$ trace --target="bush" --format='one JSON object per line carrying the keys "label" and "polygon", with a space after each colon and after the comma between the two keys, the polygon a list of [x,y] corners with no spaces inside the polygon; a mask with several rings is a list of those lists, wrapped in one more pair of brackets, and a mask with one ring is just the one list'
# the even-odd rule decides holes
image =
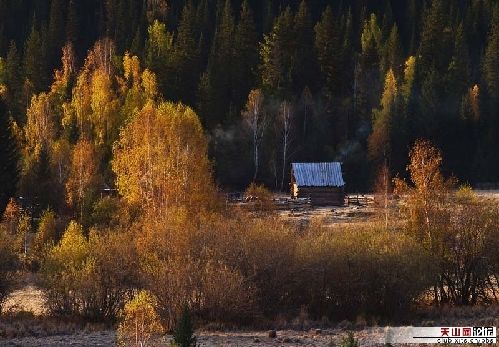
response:
{"label": "bush", "polygon": [[357,347],[359,346],[358,342],[355,338],[353,332],[348,332],[347,336],[343,337],[339,346],[340,347]]}
{"label": "bush", "polygon": [[244,193],[245,199],[248,201],[255,201],[255,211],[270,211],[274,209],[273,198],[273,194],[265,186],[261,184],[251,183]]}
{"label": "bush", "polygon": [[55,214],[51,209],[47,209],[41,215],[37,230],[32,247],[31,252],[34,256],[36,260],[40,261],[43,257],[43,253],[50,247],[54,245],[58,240],[60,236],[58,230],[58,222]]}
{"label": "bush", "polygon": [[352,319],[361,314],[380,316],[392,316],[406,311],[415,298],[429,286],[433,277],[431,258],[418,244],[401,232],[386,232],[382,228],[370,227],[363,230],[345,230],[333,232],[326,230],[313,231],[299,244],[298,253],[300,267],[298,280],[302,282],[296,286],[297,292],[295,296],[302,299],[302,304],[309,305],[310,312],[315,319],[324,316],[340,319],[347,317]]}
{"label": "bush", "polygon": [[136,273],[138,266],[132,240],[129,234],[118,232],[102,232],[92,231],[88,239],[83,234],[82,227],[73,220],[68,226],[61,241],[49,250],[42,264],[41,276],[47,295],[49,310],[55,314],[82,316],[86,318],[97,320],[110,320],[114,319],[128,297],[132,289],[137,286]]}
{"label": "bush", "polygon": [[13,289],[14,285],[15,272],[17,271],[18,261],[16,253],[13,247],[13,240],[11,236],[3,225],[0,225],[0,314],[2,310],[2,305],[7,297]]}
{"label": "bush", "polygon": [[141,262],[144,281],[147,288],[157,296],[160,314],[167,329],[175,325],[175,320],[180,314],[183,307],[178,305],[187,302],[197,318],[220,323],[246,324],[263,310],[269,314],[287,306],[292,299],[287,293],[292,282],[294,235],[276,218],[254,219],[245,215],[232,211],[232,219],[221,213],[206,213],[193,216],[181,211],[172,211],[162,219],[145,222],[142,228],[137,231],[139,252],[143,258]]}

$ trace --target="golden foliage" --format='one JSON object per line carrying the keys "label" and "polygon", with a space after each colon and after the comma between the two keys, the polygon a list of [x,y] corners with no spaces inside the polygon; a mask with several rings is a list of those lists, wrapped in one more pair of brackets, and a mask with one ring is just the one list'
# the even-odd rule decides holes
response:
{"label": "golden foliage", "polygon": [[214,198],[214,188],[211,176],[211,170],[207,155],[207,142],[197,115],[188,107],[181,104],[163,103],[156,107],[152,102],[148,102],[134,117],[121,132],[119,141],[114,146],[114,157],[112,163],[113,170],[116,175],[116,185],[121,195],[131,204],[141,203],[150,210],[159,211],[172,206],[184,205],[193,208],[202,208],[211,204]]}
{"label": "golden foliage", "polygon": [[121,316],[121,320],[117,332],[118,346],[129,346],[140,347],[147,346],[152,336],[163,332],[163,330],[159,320],[159,317],[155,310],[156,300],[151,294],[145,291],[139,291],[134,297],[134,298],[126,303]]}
{"label": "golden foliage", "polygon": [[69,176],[66,183],[66,193],[67,201],[70,206],[79,208],[80,218],[83,218],[83,214],[86,204],[86,200],[91,198],[100,180],[98,169],[98,157],[93,144],[86,140],[80,140],[74,147],[71,160],[71,164],[69,172]]}
{"label": "golden foliage", "polygon": [[92,231],[88,239],[84,236],[82,226],[71,220],[60,242],[49,250],[42,264],[41,275],[43,284],[46,289],[50,311],[55,314],[72,314],[94,319],[110,319],[114,318],[126,299],[132,287],[136,285],[137,258],[129,233],[111,232],[101,234]]}
{"label": "golden foliage", "polygon": [[38,153],[42,147],[49,149],[54,139],[56,130],[54,122],[52,118],[53,110],[52,110],[48,94],[42,93],[32,97],[30,106],[27,111],[27,122],[24,130],[26,138],[27,150],[32,153]]}

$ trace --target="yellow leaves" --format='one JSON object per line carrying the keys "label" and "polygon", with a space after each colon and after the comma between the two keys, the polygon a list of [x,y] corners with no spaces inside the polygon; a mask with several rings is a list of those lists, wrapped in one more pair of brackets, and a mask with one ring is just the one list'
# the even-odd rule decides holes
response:
{"label": "yellow leaves", "polygon": [[441,152],[428,141],[424,140],[418,140],[411,149],[409,154],[410,158],[410,162],[408,166],[408,170],[416,189],[421,192],[425,192],[429,190],[433,191],[435,193],[444,188],[444,180],[440,170],[442,159]]}
{"label": "yellow leaves", "polygon": [[167,32],[165,24],[155,20],[152,25],[148,26],[148,39],[147,43],[148,49],[148,55],[152,55],[148,59],[163,57],[171,47],[173,42],[173,35]]}
{"label": "yellow leaves", "polygon": [[385,110],[389,110],[394,104],[397,93],[398,88],[397,87],[397,82],[394,74],[392,69],[389,69],[385,76],[385,80],[384,89],[381,101],[381,105]]}
{"label": "yellow leaves", "polygon": [[142,290],[137,293],[134,298],[126,303],[122,313],[121,323],[119,325],[117,333],[118,343],[119,346],[146,346],[152,335],[159,334],[163,332],[159,317],[155,309],[156,301],[155,297],[148,292]]}
{"label": "yellow leaves", "polygon": [[409,57],[405,63],[404,74],[404,80],[403,84],[401,88],[401,91],[406,103],[407,103],[411,94],[414,82],[416,71],[416,58],[413,56],[409,56]]}
{"label": "yellow leaves", "polygon": [[468,113],[473,121],[478,121],[480,117],[480,91],[479,87],[476,83],[474,86],[470,88],[465,96],[467,103],[465,105],[469,107]]}
{"label": "yellow leaves", "polygon": [[86,140],[80,140],[75,146],[73,151],[69,176],[66,185],[67,200],[70,205],[74,206],[82,204],[84,199],[87,194],[91,193],[91,189],[98,183],[98,157],[92,144]]}
{"label": "yellow leaves", "polygon": [[44,265],[45,265],[47,271],[51,272],[51,274],[56,276],[62,272],[62,269],[80,269],[85,266],[90,249],[87,240],[83,234],[82,226],[75,221],[71,221],[68,226],[62,238],[58,244],[52,248],[48,254]]}
{"label": "yellow leaves", "polygon": [[392,115],[395,105],[398,91],[396,79],[392,69],[389,69],[385,78],[385,85],[380,104],[382,108],[374,110],[373,115],[373,131],[368,140],[369,154],[372,159],[379,162],[386,156],[390,150],[390,130],[392,119]]}
{"label": "yellow leaves", "polygon": [[154,73],[147,69],[146,68],[142,74],[142,86],[144,90],[147,99],[154,100],[158,93],[157,86],[156,76]]}
{"label": "yellow leaves", "polygon": [[181,104],[163,103],[156,107],[149,101],[121,132],[120,139],[115,145],[112,166],[117,177],[116,182],[119,191],[126,200],[131,203],[142,203],[153,210],[166,208],[171,205],[178,205],[199,203],[206,204],[214,190],[210,172],[210,166],[207,157],[207,144],[203,133],[201,124],[196,114],[189,108]]}
{"label": "yellow leaves", "polygon": [[55,125],[52,119],[52,115],[53,111],[50,104],[49,95],[45,93],[41,93],[32,97],[30,106],[27,111],[27,122],[24,129],[28,150],[36,152],[41,149],[41,147],[49,148],[55,135]]}
{"label": "yellow leaves", "polygon": [[382,36],[380,27],[377,23],[377,19],[375,14],[371,12],[369,19],[365,21],[362,32],[361,37],[361,41],[362,51],[364,52],[367,50],[370,40],[373,40],[378,48],[381,44],[381,40]]}
{"label": "yellow leaves", "polygon": [[132,56],[131,57],[129,53],[126,53],[123,60],[124,74],[125,79],[129,80],[131,79],[132,80],[134,85],[138,83],[140,79],[140,62],[137,56]]}

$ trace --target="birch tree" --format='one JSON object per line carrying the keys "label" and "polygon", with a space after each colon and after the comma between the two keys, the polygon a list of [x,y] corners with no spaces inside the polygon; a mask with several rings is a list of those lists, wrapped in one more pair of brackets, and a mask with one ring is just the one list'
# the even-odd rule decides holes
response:
{"label": "birch tree", "polygon": [[286,170],[288,151],[289,150],[290,138],[293,122],[293,115],[294,115],[290,101],[283,101],[281,104],[279,114],[279,118],[282,125],[282,138],[283,142],[282,165],[282,172],[280,189],[283,190]]}
{"label": "birch tree", "polygon": [[254,89],[249,94],[245,110],[243,112],[243,118],[252,133],[253,147],[253,157],[255,170],[253,177],[253,181],[256,180],[258,174],[260,157],[259,151],[261,142],[263,138],[264,132],[267,125],[267,121],[265,113],[263,111],[263,107],[264,97],[262,91],[259,89]]}
{"label": "birch tree", "polygon": [[199,119],[192,109],[183,105],[165,102],[157,106],[150,100],[133,118],[121,132],[120,138],[114,147],[113,153],[112,168],[116,175],[116,185],[121,195],[131,204],[141,204],[145,206],[146,211],[160,212],[173,206],[202,207],[207,206],[213,198],[214,188],[211,177],[211,171],[207,153],[207,143]]}

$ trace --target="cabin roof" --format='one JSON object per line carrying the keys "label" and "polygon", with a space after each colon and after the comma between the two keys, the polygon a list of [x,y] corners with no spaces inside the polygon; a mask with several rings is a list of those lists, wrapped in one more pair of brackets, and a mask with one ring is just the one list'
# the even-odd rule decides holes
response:
{"label": "cabin roof", "polygon": [[295,182],[299,186],[308,186],[312,187],[316,186],[323,187],[341,187],[345,185],[342,175],[341,166],[341,162],[323,162],[319,163],[292,163],[292,172]]}

